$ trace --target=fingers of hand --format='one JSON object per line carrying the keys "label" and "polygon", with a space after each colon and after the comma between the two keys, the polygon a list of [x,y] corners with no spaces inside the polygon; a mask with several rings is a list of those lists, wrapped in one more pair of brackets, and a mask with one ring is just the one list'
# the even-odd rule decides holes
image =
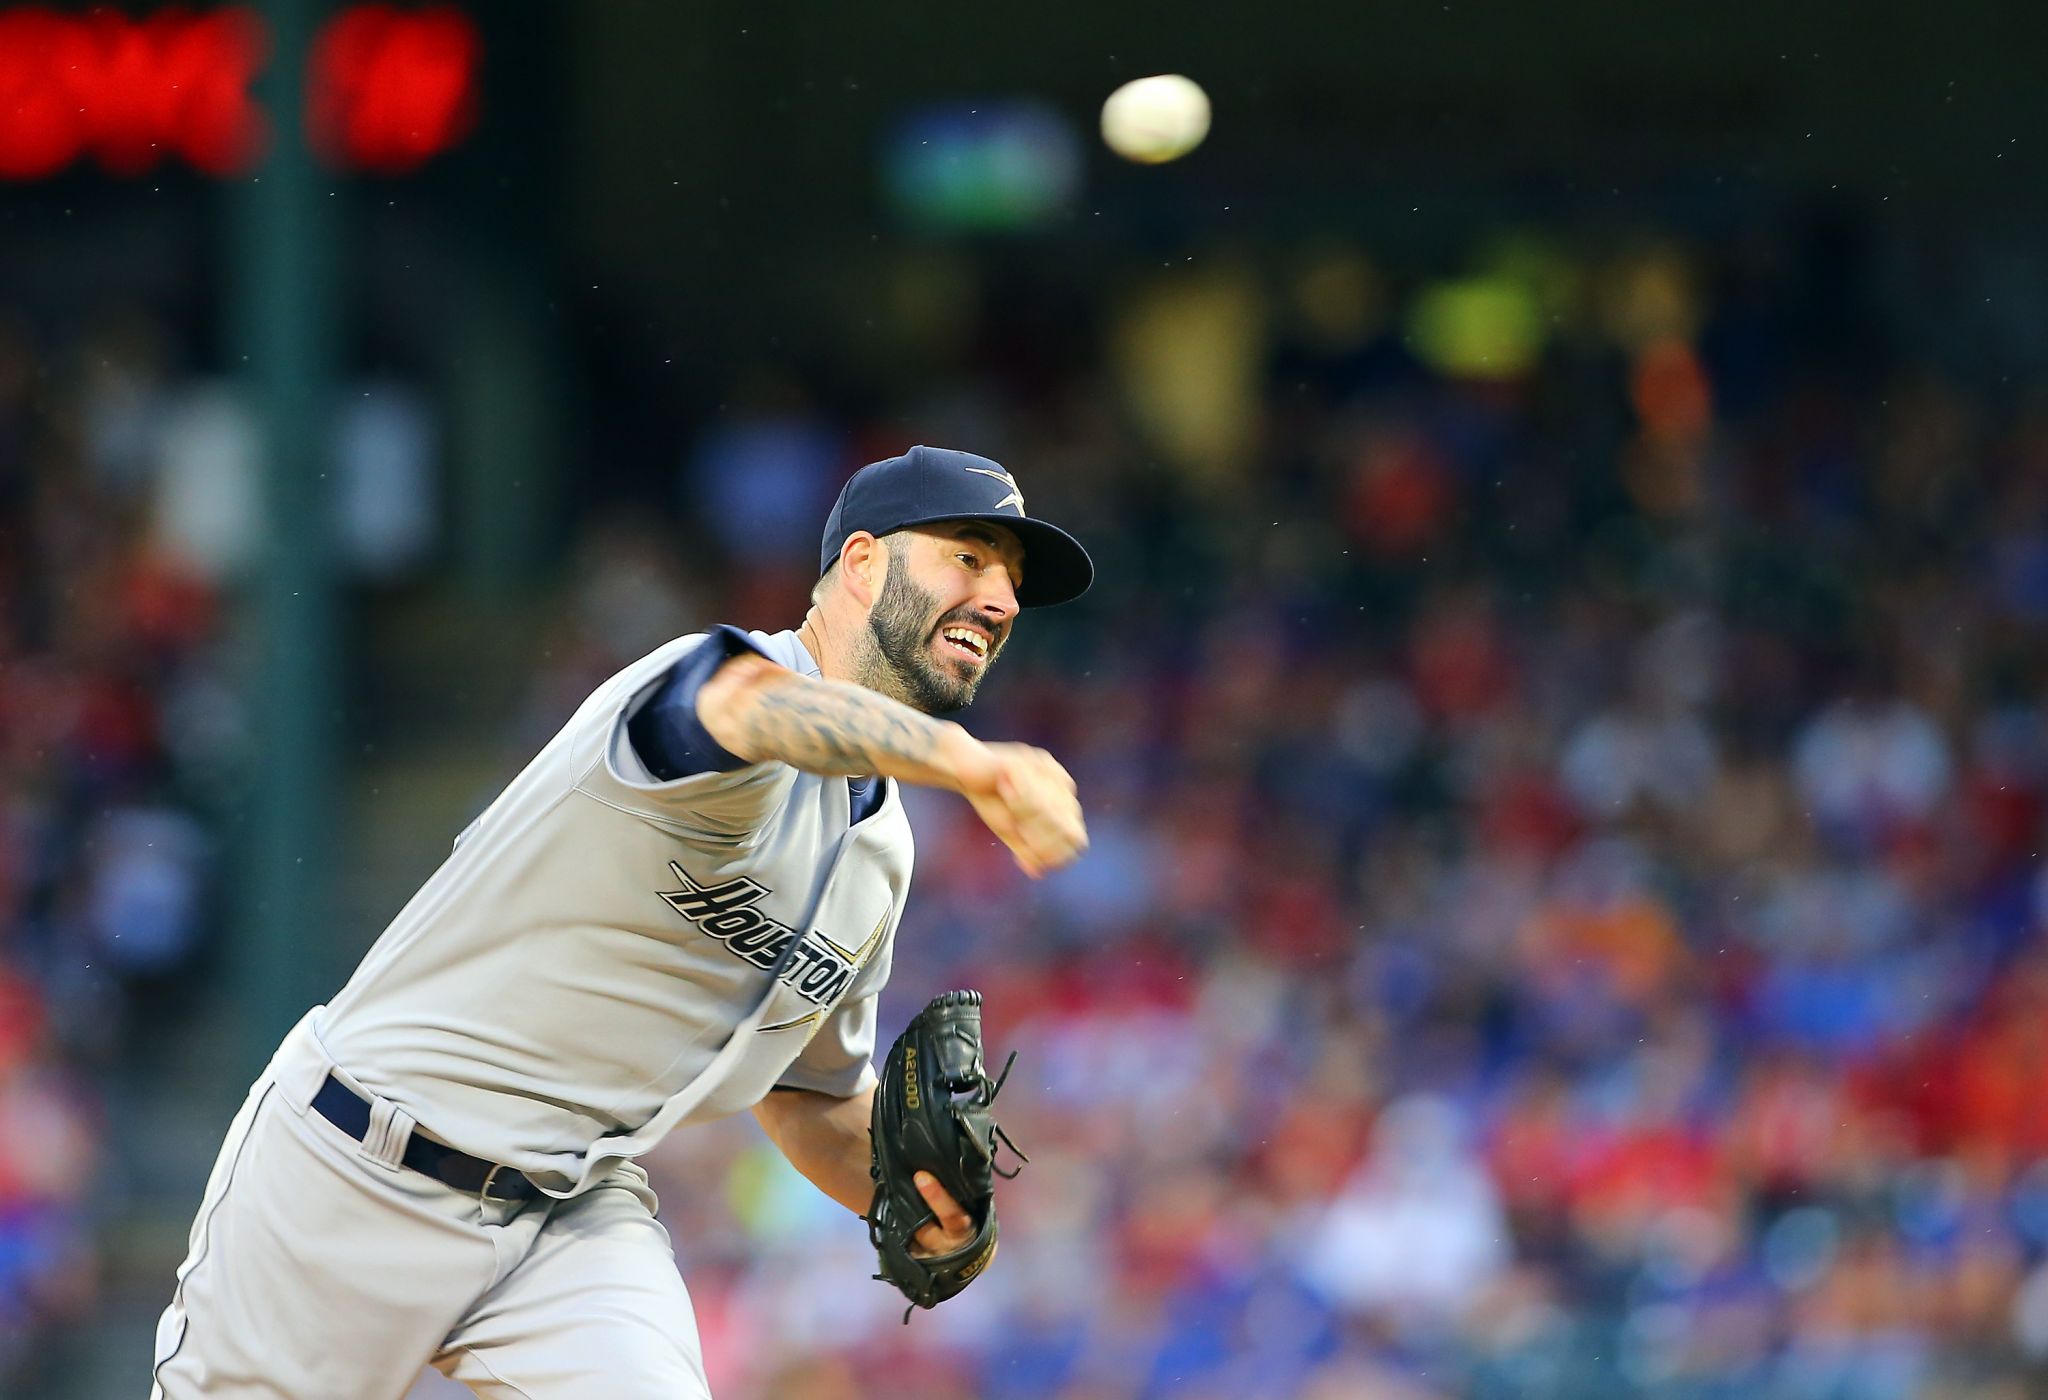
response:
{"label": "fingers of hand", "polygon": [[1048,752],[1023,745],[999,745],[1001,758],[987,799],[975,799],[976,808],[990,829],[1009,848],[1020,869],[1033,879],[1071,863],[1087,846],[1087,837],[1074,779]]}
{"label": "fingers of hand", "polygon": [[920,1194],[937,1217],[937,1221],[923,1226],[915,1233],[918,1247],[933,1255],[949,1253],[965,1245],[973,1236],[972,1223],[965,1211],[930,1172],[918,1172],[914,1179]]}
{"label": "fingers of hand", "polygon": [[1085,823],[1079,803],[1068,793],[1060,789],[1040,788],[1038,804],[1018,812],[1020,831],[1037,861],[1048,868],[1056,868],[1070,863],[1088,846]]}
{"label": "fingers of hand", "polygon": [[976,804],[978,813],[989,830],[1007,847],[1022,870],[1034,879],[1044,872],[1044,863],[1038,851],[1038,843],[1026,828],[1029,812],[1000,799]]}
{"label": "fingers of hand", "polygon": [[1040,751],[1033,751],[1036,759],[1017,786],[1011,801],[1021,831],[1037,864],[1044,868],[1056,868],[1072,862],[1087,845],[1084,819],[1071,776],[1054,759]]}
{"label": "fingers of hand", "polygon": [[1010,807],[1000,800],[975,803],[977,813],[988,828],[1011,852],[1021,868],[1034,877],[1039,873],[1028,854],[1028,846]]}
{"label": "fingers of hand", "polygon": [[920,1194],[938,1217],[940,1224],[946,1231],[964,1233],[971,1229],[971,1223],[965,1210],[930,1172],[919,1172],[914,1179]]}
{"label": "fingers of hand", "polygon": [[1042,766],[1049,778],[1057,785],[1064,788],[1067,793],[1076,794],[1078,790],[1075,780],[1059,761],[1048,752],[1035,749],[1035,753],[1042,762]]}

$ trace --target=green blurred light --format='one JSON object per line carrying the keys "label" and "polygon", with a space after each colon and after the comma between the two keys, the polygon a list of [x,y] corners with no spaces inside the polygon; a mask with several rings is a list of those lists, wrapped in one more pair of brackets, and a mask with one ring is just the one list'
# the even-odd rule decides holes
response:
{"label": "green blurred light", "polygon": [[1537,299],[1525,285],[1505,278],[1483,277],[1435,284],[1421,291],[1410,308],[1408,327],[1413,352],[1425,363],[1441,373],[1463,378],[1506,379],[1521,376],[1535,364],[1544,344],[1544,322]]}
{"label": "green blurred light", "polygon": [[1080,159],[1072,127],[1055,113],[1034,104],[982,102],[974,106],[938,106],[916,110],[890,133],[882,155],[883,176],[891,204],[908,223],[933,230],[985,232],[1022,231],[1043,225],[1069,208],[1079,183]]}

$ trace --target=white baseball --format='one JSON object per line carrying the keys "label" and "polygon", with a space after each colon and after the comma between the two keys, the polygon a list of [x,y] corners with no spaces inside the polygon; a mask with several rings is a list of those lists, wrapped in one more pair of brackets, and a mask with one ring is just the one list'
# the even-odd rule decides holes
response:
{"label": "white baseball", "polygon": [[1138,163],[1155,164],[1173,160],[1193,150],[1205,138],[1211,123],[1211,104],[1202,87],[1180,74],[1164,74],[1132,80],[1115,90],[1104,103],[1100,122],[1105,143],[1120,156]]}

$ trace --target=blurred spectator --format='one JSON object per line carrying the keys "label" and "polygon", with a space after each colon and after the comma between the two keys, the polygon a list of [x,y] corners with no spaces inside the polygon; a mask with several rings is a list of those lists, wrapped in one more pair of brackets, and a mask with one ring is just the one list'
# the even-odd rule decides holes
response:
{"label": "blurred spectator", "polygon": [[1455,1325],[1509,1261],[1507,1219],[1492,1179],[1462,1141],[1465,1131],[1457,1109],[1440,1097],[1418,1093],[1389,1104],[1375,1124],[1372,1151],[1325,1212],[1312,1221],[1304,1245],[1304,1278],[1343,1308],[1408,1324]]}
{"label": "blurred spectator", "polygon": [[[1577,1400],[1585,1396],[1839,1400],[2048,1394],[2048,745],[2041,722],[2048,598],[2048,399],[2037,379],[1872,348],[1952,342],[1955,328],[1908,322],[1869,336],[1863,296],[1808,296],[1796,236],[1693,247],[1555,230],[1489,255],[1468,279],[1342,246],[1236,248],[1128,286],[1101,325],[960,255],[946,370],[911,399],[754,375],[683,445],[679,519],[585,520],[516,746],[526,755],[605,674],[671,635],[716,621],[788,626],[814,573],[819,516],[848,468],[959,423],[1086,528],[1104,575],[1086,603],[1029,618],[968,724],[1052,747],[1078,775],[1097,847],[1058,880],[1023,882],[957,802],[914,794],[920,861],[884,1027],[951,983],[985,990],[993,1047],[1021,1050],[1004,1120],[1035,1161],[1005,1194],[1002,1265],[943,1312],[901,1328],[895,1295],[865,1281],[863,1231],[795,1178],[744,1121],[676,1136],[652,1161],[721,1397],[907,1395],[1086,1400]],[[235,746],[241,714],[216,660],[217,588],[245,559],[247,422],[178,374],[170,337],[131,316],[57,346],[0,317],[0,1346],[89,1295],[81,1211],[97,1127],[79,1068],[105,1047],[105,983],[173,976],[203,928],[214,845],[189,789]],[[412,482],[434,430],[402,402],[354,421],[358,477]],[[394,569],[420,560],[424,496],[361,526]]]}
{"label": "blurred spectator", "polygon": [[815,553],[816,540],[841,480],[861,463],[848,461],[842,433],[809,403],[798,385],[763,369],[742,382],[733,405],[703,434],[690,453],[686,474],[688,502],[700,512],[725,552],[743,567],[786,567]]}
{"label": "blurred spectator", "polygon": [[126,310],[75,343],[42,343],[30,329],[0,316],[0,1391],[44,1324],[82,1316],[97,1289],[91,1222],[101,1137],[91,1072],[122,1044],[124,1003],[173,978],[194,956],[209,909],[213,846],[196,797],[238,744],[239,708],[229,701],[216,652],[218,607],[211,583],[218,561],[186,547],[207,538],[206,530],[152,528],[152,510],[176,498],[177,462],[195,460],[177,404],[192,394],[172,370],[169,335],[145,313]]}
{"label": "blurred spectator", "polygon": [[[1098,842],[1060,879],[1025,886],[955,803],[917,796],[920,867],[885,1023],[952,981],[986,990],[995,1045],[1022,1049],[1007,1118],[1036,1161],[1005,1195],[1004,1263],[933,1326],[841,1289],[861,1268],[858,1232],[788,1203],[779,1230],[733,1229],[700,1183],[787,1178],[745,1125],[676,1137],[654,1163],[726,1394],[859,1394],[903,1346],[934,1366],[932,1393],[1103,1400],[1767,1395],[1792,1400],[2036,1393],[2048,1375],[2048,879],[2039,874],[2048,782],[2039,708],[2042,417],[2026,394],[1860,357],[1753,250],[1609,249],[1554,239],[1416,307],[1426,287],[1334,245],[1280,269],[1270,306],[1241,261],[1145,286],[1060,384],[996,357],[944,391],[1021,473],[1098,525],[1105,576],[1086,604],[1031,618],[970,724],[1050,745],[1075,767]],[[807,577],[828,442],[891,449],[917,404],[864,415],[816,405],[703,439],[694,506],[747,562],[734,580],[649,602],[649,629],[792,621],[748,576]],[[763,1311],[817,1318],[809,1339],[764,1356],[747,1329]],[[1387,331],[1412,315],[1428,333],[1421,363]],[[626,576],[603,548],[585,586]],[[1554,330],[1500,316],[1552,306]],[[1143,436],[1125,442],[1110,387]],[[596,677],[542,681],[566,698]]]}

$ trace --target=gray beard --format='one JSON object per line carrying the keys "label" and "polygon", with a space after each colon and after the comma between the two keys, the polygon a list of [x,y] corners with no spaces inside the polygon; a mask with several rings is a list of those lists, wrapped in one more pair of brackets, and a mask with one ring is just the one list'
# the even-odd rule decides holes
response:
{"label": "gray beard", "polygon": [[870,615],[857,664],[860,683],[929,715],[953,714],[972,703],[981,679],[997,656],[993,647],[984,665],[964,680],[939,665],[931,656],[928,643],[938,626],[951,619],[951,615],[934,623],[938,608],[937,597],[913,582],[892,552],[881,593]]}

